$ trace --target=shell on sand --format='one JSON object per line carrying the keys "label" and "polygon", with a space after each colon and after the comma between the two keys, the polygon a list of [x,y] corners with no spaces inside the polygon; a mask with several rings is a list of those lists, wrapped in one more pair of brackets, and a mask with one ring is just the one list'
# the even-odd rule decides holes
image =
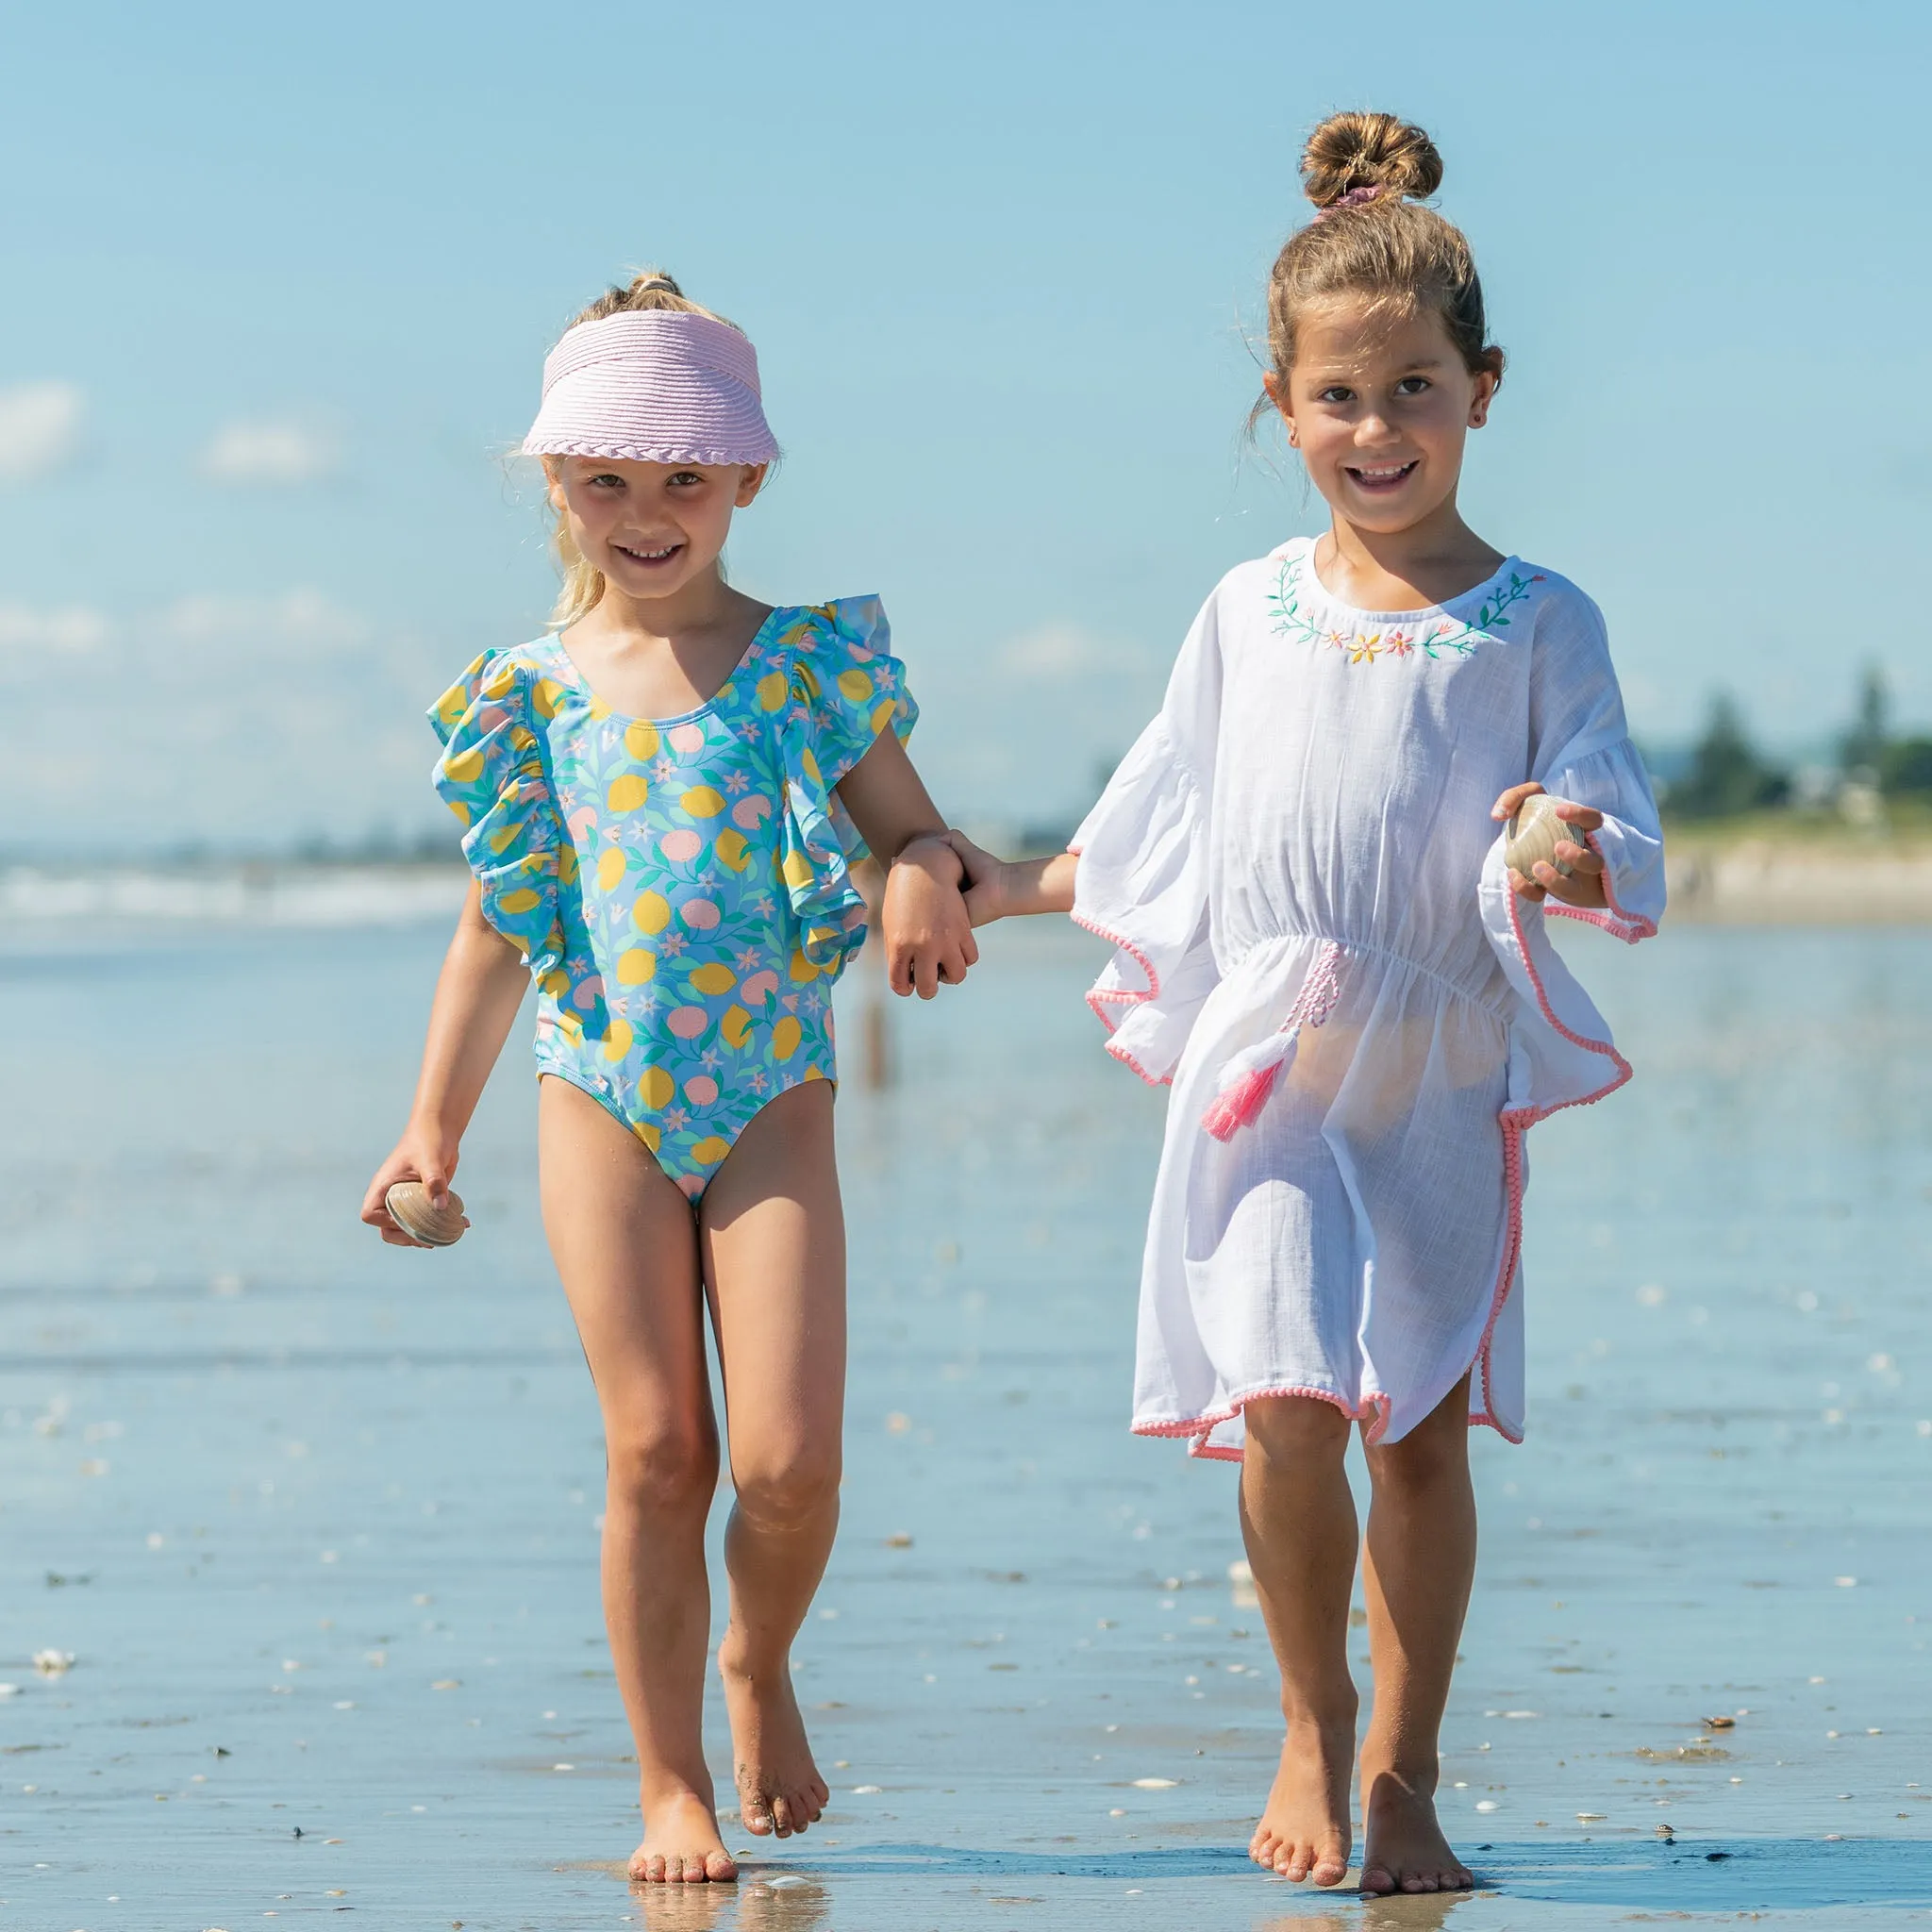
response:
{"label": "shell on sand", "polygon": [[1573,869],[1555,856],[1558,841],[1586,845],[1585,836],[1557,816],[1557,806],[1569,802],[1546,793],[1534,793],[1525,799],[1507,828],[1504,849],[1504,864],[1528,880],[1535,880],[1534,865],[1546,862],[1566,876]]}
{"label": "shell on sand", "polygon": [[461,1198],[450,1191],[441,1208],[433,1204],[427,1189],[419,1181],[404,1181],[393,1184],[386,1192],[385,1205],[395,1224],[415,1241],[432,1247],[451,1246],[461,1238],[465,1226]]}

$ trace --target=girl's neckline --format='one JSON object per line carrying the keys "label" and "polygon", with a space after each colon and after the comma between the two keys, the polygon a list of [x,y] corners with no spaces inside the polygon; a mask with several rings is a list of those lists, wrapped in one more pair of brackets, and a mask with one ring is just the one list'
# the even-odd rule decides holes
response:
{"label": "girl's neckline", "polygon": [[1329,606],[1361,622],[1397,625],[1453,613],[1457,607],[1468,603],[1506,575],[1511,569],[1522,569],[1522,559],[1513,554],[1505,557],[1495,569],[1467,590],[1439,603],[1404,609],[1370,609],[1351,604],[1334,593],[1323,580],[1315,560],[1319,537],[1306,538],[1302,559],[1313,589]]}
{"label": "girl's neckline", "polygon": [[621,711],[602,698],[563,643],[561,633],[552,633],[547,640],[575,685],[591,702],[601,707],[607,716],[625,725],[642,724],[663,728],[692,721],[713,710],[760,652],[767,636],[789,607],[774,607],[766,616],[723,682],[702,703],[682,712],[661,717],[648,717]]}

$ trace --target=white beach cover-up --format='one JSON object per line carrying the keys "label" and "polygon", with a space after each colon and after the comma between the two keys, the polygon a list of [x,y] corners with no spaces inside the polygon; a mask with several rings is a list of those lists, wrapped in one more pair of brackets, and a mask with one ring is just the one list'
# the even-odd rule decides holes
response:
{"label": "white beach cover-up", "polygon": [[1661,839],[1651,788],[1628,733],[1600,611],[1574,584],[1513,558],[1469,593],[1428,610],[1366,613],[1331,598],[1315,574],[1313,540],[1299,539],[1224,577],[1187,635],[1162,704],[1078,833],[1074,917],[1119,948],[1088,999],[1112,1033],[1108,1049],[1148,1081],[1173,1084],[1142,1269],[1133,1429],[1189,1439],[1192,1454],[1239,1459],[1244,1402],[1272,1393],[1316,1396],[1368,1423],[1371,1440],[1398,1441],[1473,1368],[1470,1418],[1520,1441],[1524,1411],[1521,1222],[1525,1129],[1553,1111],[1600,1099],[1630,1076],[1594,1007],[1544,936],[1544,909],[1510,892],[1491,807],[1504,789],[1527,779],[1599,811],[1607,911],[1574,913],[1629,941],[1655,934],[1664,900]]}

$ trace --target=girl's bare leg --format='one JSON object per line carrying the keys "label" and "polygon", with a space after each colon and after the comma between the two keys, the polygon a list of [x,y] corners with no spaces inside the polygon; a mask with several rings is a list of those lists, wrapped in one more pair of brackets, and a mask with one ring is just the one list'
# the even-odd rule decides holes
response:
{"label": "girl's bare leg", "polygon": [[608,1471],[602,1557],[604,1605],[613,1664],[636,1742],[644,1835],[629,1864],[633,1878],[693,1882],[729,1880],[737,1874],[720,1836],[700,1732],[710,1611],[703,1537],[718,1474],[718,1443],[705,1364],[702,1292],[695,1226],[689,1203],[641,1145],[594,1100],[567,1082],[545,1076],[539,1089],[541,1190],[545,1226],[594,1381],[605,1426]]}
{"label": "girl's bare leg", "polygon": [[1364,1822],[1363,1890],[1372,1892],[1426,1892],[1469,1889],[1474,1878],[1450,1849],[1437,1821],[1434,1803],[1440,1770],[1440,1730],[1475,1567],[1476,1519],[1468,1464],[1468,1377],[1400,1442],[1367,1449],[1373,1492],[1365,1546],[1365,1585],[1374,1683],[1374,1706],[1359,1764]]}
{"label": "girl's bare leg", "polygon": [[776,1098],[747,1125],[701,1202],[700,1235],[723,1359],[734,1504],[725,1538],[731,1617],[718,1657],[730,1715],[741,1816],[752,1832],[784,1837],[817,1822],[830,1795],[812,1757],[791,1683],[791,1647],[825,1568],[838,1521],[846,1336],[844,1237],[834,1155],[831,1085],[813,1080]]}
{"label": "girl's bare leg", "polygon": [[1254,1400],[1244,1409],[1247,1437],[1241,1479],[1241,1518],[1251,1571],[1281,1675],[1286,1736],[1280,1765],[1250,1849],[1253,1859],[1298,1882],[1311,1876],[1318,1887],[1337,1886],[1346,1874],[1351,1840],[1349,1802],[1357,1702],[1347,1660],[1347,1616],[1356,1561],[1357,1518],[1343,1466],[1351,1424],[1334,1405],[1307,1397]]}

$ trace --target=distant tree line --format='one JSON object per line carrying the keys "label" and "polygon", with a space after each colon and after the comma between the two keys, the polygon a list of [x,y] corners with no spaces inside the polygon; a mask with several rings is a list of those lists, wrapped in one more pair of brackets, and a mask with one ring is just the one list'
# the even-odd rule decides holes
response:
{"label": "distant tree line", "polygon": [[1801,806],[1841,808],[1853,818],[1884,799],[1918,797],[1932,803],[1932,736],[1893,734],[1890,693],[1881,671],[1872,666],[1863,675],[1855,722],[1838,742],[1836,766],[1795,774],[1761,753],[1753,743],[1737,705],[1727,692],[1714,697],[1707,724],[1683,771],[1661,789],[1666,811],[1680,818],[1718,818]]}

